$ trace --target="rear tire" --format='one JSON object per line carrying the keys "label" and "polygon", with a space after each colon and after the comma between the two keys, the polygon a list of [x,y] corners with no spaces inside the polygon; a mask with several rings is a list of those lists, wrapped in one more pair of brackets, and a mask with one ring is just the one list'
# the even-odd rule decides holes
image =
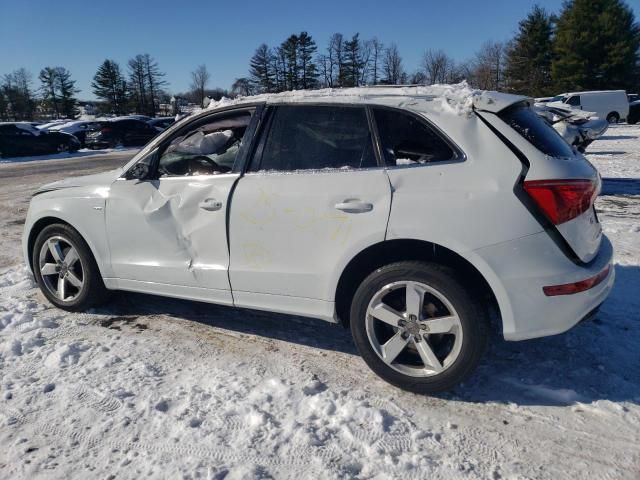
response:
{"label": "rear tire", "polygon": [[475,370],[481,359],[488,343],[489,317],[487,312],[467,289],[458,282],[452,270],[437,264],[414,261],[405,261],[391,264],[377,270],[364,279],[355,294],[351,305],[350,322],[351,330],[357,349],[369,367],[384,380],[402,389],[418,393],[428,394],[450,390],[464,380]]}
{"label": "rear tire", "polygon": [[103,303],[108,299],[110,291],[106,289],[96,262],[89,247],[79,233],[69,225],[63,224],[53,224],[46,227],[40,232],[35,241],[32,253],[32,265],[35,278],[42,292],[51,303],[62,309],[70,311],[83,311]]}
{"label": "rear tire", "polygon": [[619,122],[620,118],[619,114],[616,112],[612,112],[607,115],[606,120],[611,124],[616,124]]}

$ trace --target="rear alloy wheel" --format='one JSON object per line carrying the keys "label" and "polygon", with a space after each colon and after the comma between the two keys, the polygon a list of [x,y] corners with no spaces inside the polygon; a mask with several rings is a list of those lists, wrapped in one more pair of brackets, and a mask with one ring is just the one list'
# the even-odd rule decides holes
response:
{"label": "rear alloy wheel", "polygon": [[68,144],[66,143],[61,143],[57,145],[56,151],[59,153],[68,152],[69,150],[70,149]]}
{"label": "rear alloy wheel", "polygon": [[96,263],[89,248],[86,243],[76,231],[67,225],[61,224],[47,226],[36,238],[33,251],[32,262],[35,278],[41,290],[50,302],[63,309],[73,311],[81,311],[102,303],[108,296],[108,291],[104,285]]}
{"label": "rear alloy wheel", "polygon": [[379,269],[364,280],[354,297],[351,313],[351,328],[355,343],[367,364],[383,379],[403,389],[420,393],[434,393],[450,389],[462,381],[475,369],[481,358],[487,342],[487,314],[455,279],[452,271],[442,266],[420,262],[399,262]]}
{"label": "rear alloy wheel", "polygon": [[619,115],[615,112],[609,113],[606,119],[610,124],[616,124],[618,123],[620,119]]}

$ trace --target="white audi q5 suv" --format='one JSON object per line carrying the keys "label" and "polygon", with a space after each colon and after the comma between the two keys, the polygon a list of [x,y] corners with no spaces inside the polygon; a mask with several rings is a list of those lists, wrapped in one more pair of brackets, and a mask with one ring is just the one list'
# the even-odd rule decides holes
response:
{"label": "white audi q5 suv", "polygon": [[110,290],[124,290],[313,317],[350,326],[356,346],[367,364],[384,380],[410,391],[429,393],[453,388],[476,368],[488,341],[490,328],[495,328],[509,341],[563,333],[598,308],[613,286],[612,246],[602,232],[593,204],[602,183],[596,169],[532,111],[527,97],[471,90],[463,84],[451,86],[366,88],[283,93],[223,102],[181,121],[157,137],[120,170],[47,184],[34,194],[26,220],[23,246],[25,258],[48,301],[65,310],[85,310],[106,300]]}

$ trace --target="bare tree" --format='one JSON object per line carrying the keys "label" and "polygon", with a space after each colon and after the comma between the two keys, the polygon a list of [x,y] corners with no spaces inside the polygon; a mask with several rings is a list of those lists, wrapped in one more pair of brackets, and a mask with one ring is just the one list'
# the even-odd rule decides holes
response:
{"label": "bare tree", "polygon": [[434,50],[428,49],[423,56],[421,66],[426,78],[426,82],[430,84],[445,83],[449,80],[450,71],[454,69],[454,61],[442,50]]}
{"label": "bare tree", "polygon": [[383,71],[385,75],[384,83],[394,85],[401,84],[406,77],[402,64],[402,59],[395,43],[392,43],[390,47],[385,50],[383,60]]}
{"label": "bare tree", "polygon": [[211,77],[207,70],[206,65],[203,64],[198,66],[195,70],[191,72],[191,79],[192,77],[191,87],[192,93],[194,97],[198,102],[200,106],[203,106],[203,102],[205,97],[205,91]]}
{"label": "bare tree", "polygon": [[233,96],[248,96],[252,94],[252,88],[251,79],[244,77],[236,78],[231,88],[231,92]]}
{"label": "bare tree", "polygon": [[383,54],[384,47],[383,43],[378,40],[376,36],[370,40],[370,49],[371,53],[370,68],[370,83],[374,85],[378,84],[380,80],[380,76],[379,74],[381,66],[381,58]]}
{"label": "bare tree", "polygon": [[491,90],[501,90],[504,86],[504,75],[506,51],[505,44],[501,42],[488,41],[483,44],[481,48],[477,53],[473,61],[472,71],[469,80],[476,88]]}

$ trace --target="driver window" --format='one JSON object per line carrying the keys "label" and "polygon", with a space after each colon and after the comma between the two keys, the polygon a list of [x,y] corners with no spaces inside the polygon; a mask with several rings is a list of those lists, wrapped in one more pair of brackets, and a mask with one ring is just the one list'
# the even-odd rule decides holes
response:
{"label": "driver window", "polygon": [[213,175],[228,172],[232,169],[244,135],[251,118],[252,111],[243,111],[217,117],[196,125],[188,131],[183,131],[179,137],[174,138],[162,154],[158,163],[158,177],[209,175]]}
{"label": "driver window", "polygon": [[380,138],[381,145],[387,166],[419,165],[441,161],[453,160],[457,158],[456,152],[429,126],[414,116],[397,110],[382,108],[374,108],[373,111]]}

